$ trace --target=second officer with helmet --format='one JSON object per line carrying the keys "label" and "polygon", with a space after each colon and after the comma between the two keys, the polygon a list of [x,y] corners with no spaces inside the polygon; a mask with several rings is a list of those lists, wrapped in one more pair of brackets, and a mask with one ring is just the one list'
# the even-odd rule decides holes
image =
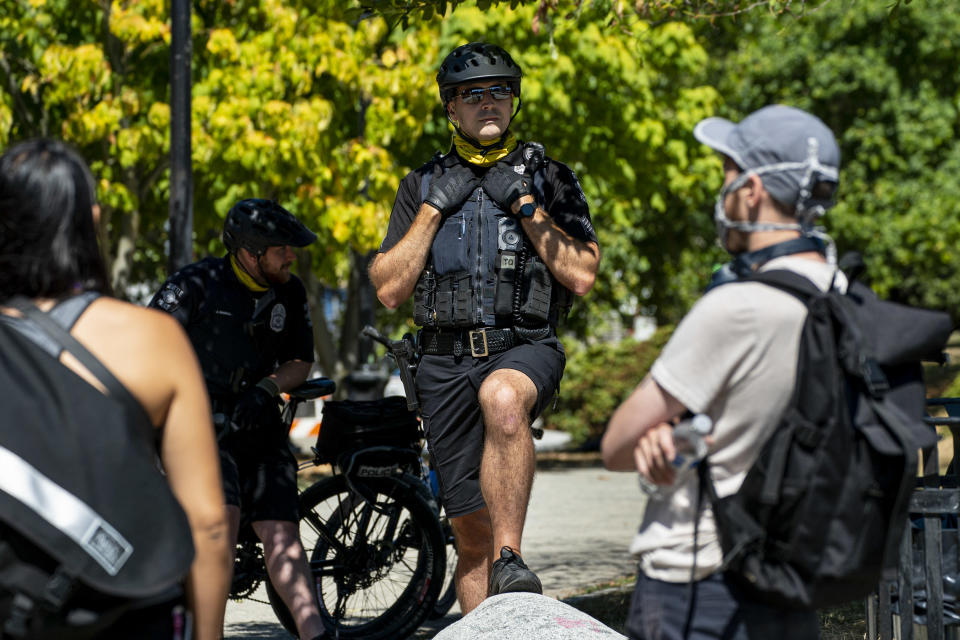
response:
{"label": "second officer with helmet", "polygon": [[507,52],[497,46],[476,41],[456,48],[442,62],[437,77],[441,102],[453,129],[451,149],[408,174],[400,184],[385,237],[369,271],[379,299],[391,309],[414,297],[414,320],[420,327],[421,359],[416,382],[431,454],[438,473],[443,503],[455,531],[459,561],[456,576],[458,599],[465,614],[489,595],[513,591],[542,591],[541,582],[521,559],[521,539],[535,467],[530,425],[557,391],[566,360],[555,330],[576,295],[586,295],[594,282],[601,255],[585,198],[575,175],[567,166],[546,156],[542,144],[520,142],[508,128],[520,108],[522,70]]}
{"label": "second officer with helmet", "polygon": [[314,359],[312,331],[304,286],[289,270],[295,258],[292,248],[310,245],[317,237],[284,208],[270,199],[242,199],[228,211],[222,238],[229,253],[221,258],[211,257],[187,266],[168,278],[149,305],[172,314],[184,327],[197,353],[215,414],[220,416],[218,437],[223,481],[232,540],[236,541],[241,521],[249,522],[263,544],[265,562],[271,581],[295,620],[301,638],[312,639],[324,636],[315,591],[299,536],[296,467],[280,417],[277,395],[304,383]]}

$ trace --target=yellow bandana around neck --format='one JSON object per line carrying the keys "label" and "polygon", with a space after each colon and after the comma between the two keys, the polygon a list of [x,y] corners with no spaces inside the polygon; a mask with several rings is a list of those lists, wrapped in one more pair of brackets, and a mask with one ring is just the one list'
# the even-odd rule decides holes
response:
{"label": "yellow bandana around neck", "polygon": [[453,137],[453,143],[459,155],[472,164],[483,167],[491,166],[516,149],[518,143],[514,134],[510,133],[503,137],[496,143],[481,149],[465,139],[459,132],[454,132]]}
{"label": "yellow bandana around neck", "polygon": [[257,293],[265,292],[270,287],[261,285],[254,280],[252,276],[243,269],[237,261],[235,255],[230,254],[230,262],[234,272],[240,282],[252,292]]}

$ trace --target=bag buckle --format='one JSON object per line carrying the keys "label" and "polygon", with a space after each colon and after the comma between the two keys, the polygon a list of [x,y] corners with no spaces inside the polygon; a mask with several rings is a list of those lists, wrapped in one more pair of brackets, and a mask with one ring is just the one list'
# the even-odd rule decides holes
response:
{"label": "bag buckle", "polygon": [[887,392],[890,388],[889,382],[885,374],[877,361],[872,358],[862,358],[860,364],[862,376],[868,391],[872,397],[878,398]]}
{"label": "bag buckle", "polygon": [[470,330],[468,334],[470,345],[471,355],[476,358],[481,357],[485,357],[489,355],[488,342],[487,340],[486,329],[482,329],[478,330]]}
{"label": "bag buckle", "polygon": [[7,620],[3,623],[3,636],[13,638],[25,638],[28,633],[31,620],[34,614],[34,600],[22,593],[17,592],[14,596],[11,605]]}

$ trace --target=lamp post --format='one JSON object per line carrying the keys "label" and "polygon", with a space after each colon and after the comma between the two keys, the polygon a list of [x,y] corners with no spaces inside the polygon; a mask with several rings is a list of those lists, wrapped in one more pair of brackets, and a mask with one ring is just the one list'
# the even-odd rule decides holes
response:
{"label": "lamp post", "polygon": [[191,63],[192,59],[191,10],[190,0],[171,0],[171,105],[170,156],[171,163],[169,215],[169,247],[168,269],[171,273],[192,262],[193,197],[193,185],[191,155]]}

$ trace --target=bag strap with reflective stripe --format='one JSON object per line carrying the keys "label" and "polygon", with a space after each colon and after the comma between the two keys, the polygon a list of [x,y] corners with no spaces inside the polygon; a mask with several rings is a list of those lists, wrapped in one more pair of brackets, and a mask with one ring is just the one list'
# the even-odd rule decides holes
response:
{"label": "bag strap with reflective stripe", "polygon": [[56,322],[41,311],[27,299],[18,296],[8,301],[9,306],[17,309],[38,328],[43,332],[48,339],[75,357],[107,390],[109,396],[124,405],[130,410],[146,418],[145,409],[131,394],[123,384],[85,347]]}

